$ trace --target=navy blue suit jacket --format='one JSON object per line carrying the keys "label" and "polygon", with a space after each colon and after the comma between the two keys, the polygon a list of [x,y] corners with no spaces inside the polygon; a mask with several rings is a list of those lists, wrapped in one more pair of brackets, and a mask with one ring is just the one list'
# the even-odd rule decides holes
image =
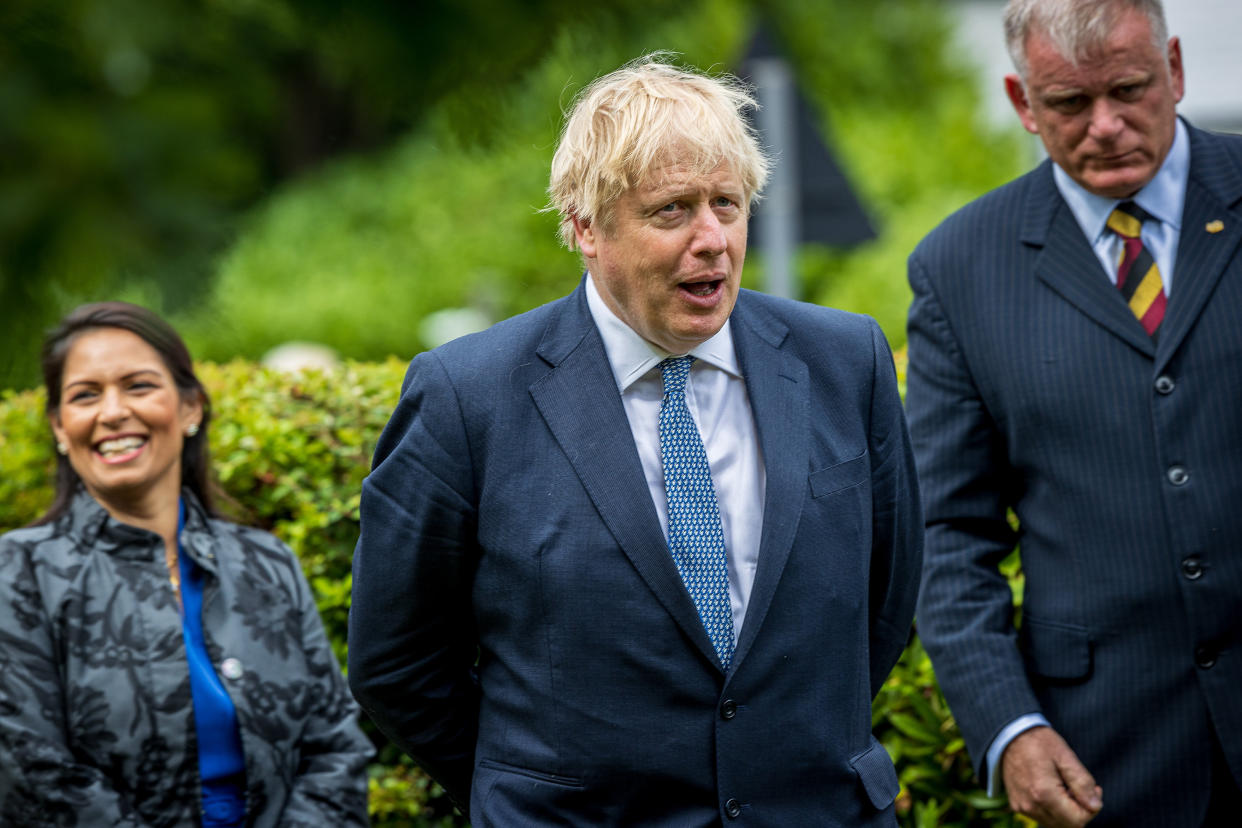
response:
{"label": "navy blue suit jacket", "polygon": [[415,358],[363,489],[349,638],[350,682],[363,706],[386,734],[431,772],[480,825],[717,825],[726,819],[752,825],[892,825],[897,780],[889,757],[871,735],[870,701],[907,642],[921,559],[921,523],[912,456],[888,348],[876,324],[862,317],[742,291],[733,314],[733,337],[755,416],[767,477],[759,564],[732,668],[724,673],[667,549],[613,375],[581,288],[568,297]]}
{"label": "navy blue suit jacket", "polygon": [[[1223,743],[1235,778],[1242,779],[1242,155],[1242,140],[1191,130],[1191,166],[1170,303],[1156,343],[1147,336],[1106,275],[1054,183],[1050,163],[963,208],[927,237],[910,258],[908,410],[925,501],[927,550],[918,629],[977,764],[1000,728],[1023,713],[1042,711],[1104,788],[1104,809],[1093,825],[1201,826],[1211,775],[1211,738]],[[1010,592],[996,566],[1019,543],[1026,588],[1020,630],[1015,629]],[[1006,518],[1011,508],[1019,521],[1016,532]]]}

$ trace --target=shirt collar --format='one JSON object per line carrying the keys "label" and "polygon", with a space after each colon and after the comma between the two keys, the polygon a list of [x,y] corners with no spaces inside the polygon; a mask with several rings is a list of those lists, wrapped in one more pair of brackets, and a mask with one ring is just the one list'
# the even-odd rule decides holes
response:
{"label": "shirt collar", "polygon": [[[1190,155],[1189,137],[1185,125],[1179,118],[1176,122],[1174,142],[1156,175],[1131,199],[1150,214],[1175,231],[1179,233],[1189,171]],[[1053,163],[1053,173],[1056,185],[1089,240],[1094,244],[1106,230],[1107,219],[1121,199],[1111,199],[1088,192],[1077,183],[1058,165]]]}
{"label": "shirt collar", "polygon": [[[588,307],[602,338],[611,369],[619,389],[622,394],[636,381],[665,359],[674,355],[644,339],[624,322],[606,305],[594,283],[594,277],[588,273],[586,287]],[[714,336],[692,349],[689,354],[704,362],[740,378],[741,374],[731,336],[731,319],[727,321]]]}

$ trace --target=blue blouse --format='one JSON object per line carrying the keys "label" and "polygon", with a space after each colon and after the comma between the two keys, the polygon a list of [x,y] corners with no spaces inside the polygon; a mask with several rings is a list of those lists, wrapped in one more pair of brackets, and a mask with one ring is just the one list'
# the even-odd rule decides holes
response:
{"label": "blue blouse", "polygon": [[[178,540],[178,556],[181,585],[183,637],[188,661],[198,747],[200,778],[205,783],[243,773],[245,764],[234,705],[214,669],[204,642],[202,623],[204,572],[182,549]],[[184,527],[185,508],[181,503],[177,539]]]}

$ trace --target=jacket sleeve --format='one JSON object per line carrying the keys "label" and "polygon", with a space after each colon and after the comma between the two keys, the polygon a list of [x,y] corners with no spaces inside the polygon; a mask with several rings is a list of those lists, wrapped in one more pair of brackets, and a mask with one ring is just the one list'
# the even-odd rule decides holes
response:
{"label": "jacket sleeve", "polygon": [[47,613],[27,547],[0,538],[0,825],[106,825],[133,828],[144,825],[125,798],[114,790],[100,769],[77,762],[68,745],[66,715],[67,698],[62,685],[52,622]]}
{"label": "jacket sleeve", "polygon": [[943,692],[952,708],[980,776],[988,745],[1003,727],[1021,715],[1040,710],[1025,673],[1013,622],[1013,595],[998,565],[1014,548],[1018,537],[1007,520],[1008,509],[1016,500],[1016,475],[1009,465],[1003,436],[987,407],[924,264],[916,250],[909,263],[909,277],[914,296],[908,320],[909,356],[907,407],[926,511],[926,556],[918,612],[919,634],[932,660]]}
{"label": "jacket sleeve", "polygon": [[373,752],[372,745],[359,726],[357,709],[325,632],[310,589],[294,556],[290,553],[301,623],[302,645],[316,696],[306,718],[298,746],[299,764],[279,824],[287,828],[324,826],[368,826],[366,765]]}
{"label": "jacket sleeve", "polygon": [[869,440],[869,452],[872,459],[873,529],[869,603],[870,687],[873,699],[909,640],[918,589],[923,550],[923,522],[912,449],[896,381],[892,355],[881,329],[872,321],[874,363]]}
{"label": "jacket sleeve", "polygon": [[477,556],[477,505],[470,447],[455,391],[437,353],[419,354],[408,370],[400,401],[378,444],[371,473],[364,482],[361,499],[361,531],[353,562],[353,587],[349,634],[349,678],[354,694],[381,730],[440,783],[464,812],[468,804],[478,726],[479,696],[474,670],[478,650],[471,605],[471,587]]}

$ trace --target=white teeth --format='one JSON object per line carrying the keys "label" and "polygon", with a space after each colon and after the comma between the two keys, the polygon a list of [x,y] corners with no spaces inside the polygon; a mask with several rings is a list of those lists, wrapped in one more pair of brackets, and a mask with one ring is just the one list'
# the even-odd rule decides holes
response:
{"label": "white teeth", "polygon": [[714,283],[703,283],[691,286],[690,291],[697,295],[703,296],[710,295],[714,290]]}
{"label": "white teeth", "polygon": [[146,442],[144,438],[132,436],[108,440],[101,442],[98,446],[99,453],[108,456],[132,450],[141,446]]}

